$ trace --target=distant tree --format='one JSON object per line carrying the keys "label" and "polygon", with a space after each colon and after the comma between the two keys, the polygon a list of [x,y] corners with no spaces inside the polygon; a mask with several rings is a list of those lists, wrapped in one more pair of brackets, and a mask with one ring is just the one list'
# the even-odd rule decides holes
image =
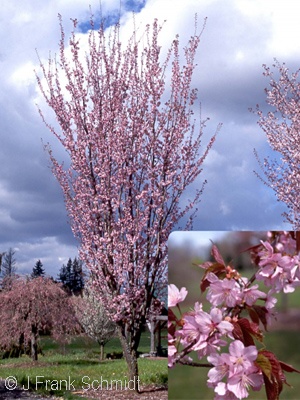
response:
{"label": "distant tree", "polygon": [[77,332],[79,327],[72,306],[70,299],[66,292],[58,284],[47,278],[39,277],[33,279],[26,279],[16,278],[12,283],[9,289],[0,292],[0,344],[2,348],[9,348],[14,345],[19,345],[21,340],[25,346],[31,345],[31,356],[34,361],[38,359],[38,341],[40,333],[50,330],[51,334],[56,340],[65,341],[73,334]]}
{"label": "distant tree", "polygon": [[2,271],[2,263],[3,257],[5,254],[5,252],[1,252],[3,253],[0,253],[0,275]]}
{"label": "distant tree", "polygon": [[46,275],[45,274],[45,270],[44,270],[42,262],[39,260],[38,260],[33,268],[32,275],[31,273],[31,278],[35,278]]}
{"label": "distant tree", "polygon": [[264,132],[269,143],[276,157],[272,160],[268,157],[261,160],[255,150],[255,154],[267,180],[262,179],[264,183],[273,189],[278,200],[284,202],[288,208],[288,212],[284,213],[285,220],[292,224],[294,230],[300,230],[300,152],[299,148],[300,138],[300,120],[299,116],[300,98],[300,69],[293,73],[290,73],[288,68],[284,65],[276,61],[273,67],[275,71],[264,65],[264,75],[270,79],[269,88],[265,89],[268,104],[272,109],[268,112],[264,112],[257,105],[256,112],[259,118],[258,123]]}
{"label": "distant tree", "polygon": [[11,247],[7,252],[3,253],[2,254],[2,265],[1,269],[2,273],[1,272],[2,282],[2,287],[8,287],[16,276],[16,269],[17,271],[16,263],[15,252]]}
{"label": "distant tree", "polygon": [[59,272],[58,279],[68,291],[73,294],[80,294],[84,287],[84,281],[82,263],[80,260],[75,257],[73,261],[69,258],[67,265],[63,265]]}
{"label": "distant tree", "polygon": [[66,283],[67,284],[69,276],[68,272],[67,267],[64,263],[60,269],[57,280],[65,287]]}
{"label": "distant tree", "polygon": [[15,275],[16,271],[16,263],[15,252],[12,248],[8,248],[10,249],[6,252],[4,254],[2,258],[2,274],[3,278],[6,277]]}
{"label": "distant tree", "polygon": [[83,291],[85,284],[84,280],[83,265],[82,261],[75,257],[72,264],[73,272],[73,276],[72,289],[74,294],[79,294]]}
{"label": "distant tree", "polygon": [[103,360],[104,356],[104,347],[108,341],[112,339],[116,335],[117,331],[117,326],[108,316],[103,306],[99,301],[93,292],[92,288],[85,288],[82,297],[73,298],[73,300],[75,307],[76,316],[85,333],[91,338],[98,342],[100,346],[100,360]]}

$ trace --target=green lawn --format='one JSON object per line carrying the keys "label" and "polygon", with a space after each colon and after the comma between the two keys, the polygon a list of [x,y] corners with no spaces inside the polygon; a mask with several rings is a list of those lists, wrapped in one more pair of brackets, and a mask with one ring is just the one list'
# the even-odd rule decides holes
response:
{"label": "green lawn", "polygon": [[[100,388],[115,387],[117,379],[119,388],[129,384],[127,374],[127,366],[124,359],[99,361],[99,346],[93,341],[82,338],[76,338],[68,345],[63,348],[59,346],[49,338],[42,338],[41,345],[44,355],[40,356],[37,363],[31,362],[30,358],[26,356],[20,358],[0,360],[0,378],[5,378],[9,376],[14,376],[20,385],[24,385],[25,389],[29,386],[33,391],[61,396],[66,399],[75,399],[80,397],[66,389],[74,389],[82,393],[93,384],[95,388]],[[167,363],[166,359],[154,360],[144,359],[140,358],[138,362],[139,366],[139,377],[141,386],[151,384],[165,384],[168,378]],[[105,353],[120,352],[121,348],[118,339],[112,339],[105,348]],[[143,333],[139,350],[140,352],[149,352],[150,339],[148,333]]]}

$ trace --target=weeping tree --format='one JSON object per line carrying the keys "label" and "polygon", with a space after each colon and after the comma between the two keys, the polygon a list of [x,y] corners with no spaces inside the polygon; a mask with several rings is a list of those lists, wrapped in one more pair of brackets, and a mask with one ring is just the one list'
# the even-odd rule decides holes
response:
{"label": "weeping tree", "polygon": [[74,315],[74,310],[69,297],[65,291],[59,285],[48,278],[38,277],[34,279],[29,279],[16,277],[8,288],[6,288],[0,292],[0,341],[2,349],[9,349],[15,346],[26,346],[31,348],[31,356],[33,361],[38,360],[38,343],[40,333],[44,333],[50,331],[53,338],[63,343],[69,340],[72,336],[81,330]]}
{"label": "weeping tree", "polygon": [[108,314],[116,323],[125,358],[128,364],[130,379],[138,379],[137,352],[144,323],[151,313],[157,313],[161,305],[160,291],[167,286],[167,241],[169,235],[184,215],[190,222],[194,215],[194,207],[199,202],[205,182],[201,183],[186,205],[180,207],[180,201],[186,189],[192,184],[202,171],[203,163],[214,142],[217,130],[211,137],[207,145],[202,147],[202,136],[206,121],[196,121],[193,116],[197,98],[197,90],[192,88],[191,81],[195,66],[195,58],[201,35],[195,32],[181,54],[178,35],[171,43],[162,61],[161,50],[158,40],[162,28],[156,20],[142,32],[134,31],[126,43],[119,42],[121,26],[117,24],[106,31],[102,25],[96,30],[91,20],[91,29],[85,37],[76,33],[77,20],[66,44],[62,18],[59,16],[61,33],[59,57],[40,63],[41,73],[37,75],[37,81],[48,106],[54,111],[59,128],[48,122],[40,109],[44,122],[66,151],[69,157],[70,166],[66,167],[58,161],[49,145],[45,147],[49,153],[54,173],[63,191],[73,233],[80,243],[80,256],[91,273],[95,293]]}

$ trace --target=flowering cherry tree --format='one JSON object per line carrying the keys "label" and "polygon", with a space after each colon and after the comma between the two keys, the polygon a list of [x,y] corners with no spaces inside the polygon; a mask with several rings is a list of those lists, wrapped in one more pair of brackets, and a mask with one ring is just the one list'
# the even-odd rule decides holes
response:
{"label": "flowering cherry tree", "polygon": [[73,232],[80,242],[80,256],[91,273],[96,294],[110,316],[117,324],[125,358],[129,366],[130,379],[137,377],[137,351],[143,325],[151,312],[158,312],[160,305],[160,288],[166,288],[167,240],[172,229],[184,215],[188,215],[200,198],[204,186],[199,185],[199,189],[185,207],[179,207],[179,201],[185,190],[201,173],[203,163],[215,139],[215,133],[202,151],[202,137],[205,121],[195,124],[193,117],[197,91],[191,88],[196,52],[200,39],[200,34],[193,35],[184,49],[185,62],[181,61],[178,36],[174,39],[163,61],[160,53],[161,49],[158,39],[161,29],[156,19],[151,26],[147,25],[144,32],[135,31],[125,46],[119,40],[121,26],[115,25],[108,34],[101,25],[97,32],[92,21],[85,56],[80,49],[80,42],[75,32],[78,21],[74,21],[74,30],[66,46],[62,21],[59,61],[50,59],[48,68],[41,63],[42,77],[37,76],[38,84],[48,105],[54,110],[60,129],[46,124],[65,149],[70,159],[70,168],[66,168],[55,159],[52,150],[48,147],[54,173],[63,190]]}
{"label": "flowering cherry tree", "polygon": [[[203,263],[198,266],[205,270],[200,286],[202,293],[206,292],[206,298],[210,305],[210,311],[204,311],[202,303],[196,302],[193,309],[185,313],[181,312],[179,303],[183,302],[188,294],[186,288],[179,289],[173,284],[169,285],[168,298],[169,307],[168,332],[168,347],[169,367],[172,368],[177,364],[209,368],[207,385],[214,390],[215,399],[242,399],[248,397],[249,389],[260,390],[264,386],[268,400],[278,400],[286,379],[284,372],[299,372],[291,366],[277,359],[275,355],[266,349],[263,343],[263,329],[267,331],[272,319],[276,302],[275,293],[284,292],[293,292],[300,284],[299,236],[291,232],[272,232],[267,240],[249,249],[257,270],[250,279],[243,277],[230,265],[226,265],[216,246],[212,245],[212,255],[216,261]],[[195,351],[200,361],[206,358],[207,362],[196,362],[188,355]],[[266,292],[259,290],[255,280],[264,282]]]}
{"label": "flowering cherry tree", "polygon": [[[256,157],[267,179],[265,183],[275,191],[278,200],[284,202],[288,208],[288,212],[284,213],[285,220],[292,224],[294,230],[299,230],[300,226],[300,163],[300,152],[299,148],[300,134],[299,103],[300,89],[299,75],[300,69],[291,74],[286,66],[277,62],[273,65],[275,73],[268,67],[264,65],[264,75],[270,79],[270,88],[265,89],[268,104],[272,110],[265,114],[257,105],[256,112],[259,118],[258,123],[266,135],[268,142],[273,150],[280,156],[280,159],[270,160],[270,158],[265,158],[262,162],[255,151]],[[275,76],[277,71],[278,76]]]}
{"label": "flowering cherry tree", "polygon": [[39,277],[34,279],[15,278],[11,282],[9,289],[5,289],[0,292],[0,347],[4,348],[8,348],[12,345],[17,345],[22,344],[31,346],[31,357],[35,362],[38,358],[38,339],[41,332],[50,331],[52,336],[57,340],[64,341],[71,337],[70,335],[77,333],[80,328],[74,315],[74,311],[68,295],[59,285],[48,278]]}

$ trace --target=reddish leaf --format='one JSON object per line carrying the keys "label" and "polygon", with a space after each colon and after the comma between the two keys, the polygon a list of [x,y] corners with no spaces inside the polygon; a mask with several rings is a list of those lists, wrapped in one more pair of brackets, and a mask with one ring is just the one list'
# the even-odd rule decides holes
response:
{"label": "reddish leaf", "polygon": [[238,322],[242,330],[244,337],[244,342],[245,346],[254,345],[254,342],[252,336],[262,343],[263,339],[263,335],[257,324],[253,322],[251,322],[246,318],[241,318]]}
{"label": "reddish leaf", "polygon": [[260,321],[257,313],[253,307],[249,307],[248,305],[247,310],[251,319],[254,323],[259,324],[259,320]]}
{"label": "reddish leaf", "polygon": [[296,250],[299,254],[300,248],[300,232],[298,231],[296,231]]}
{"label": "reddish leaf", "polygon": [[279,394],[278,385],[269,380],[267,376],[263,373],[263,377],[265,385],[265,387],[267,398],[269,400],[279,400]]}
{"label": "reddish leaf", "polygon": [[300,373],[300,370],[295,369],[294,367],[281,361],[279,361],[281,367],[284,371],[289,372],[295,372]]}
{"label": "reddish leaf", "polygon": [[172,324],[168,324],[168,334],[169,334],[173,337],[175,336],[176,328],[176,326],[173,322]]}
{"label": "reddish leaf", "polygon": [[259,319],[262,323],[266,331],[267,331],[267,321],[266,316],[268,312],[268,310],[263,306],[253,305],[252,307],[255,311],[257,314]]}
{"label": "reddish leaf", "polygon": [[216,245],[213,244],[211,252],[212,255],[217,262],[217,263],[222,264],[225,268],[226,266],[226,265]]}
{"label": "reddish leaf", "polygon": [[201,293],[205,292],[205,290],[209,287],[210,283],[207,279],[202,279],[201,284],[200,282],[200,287]]}
{"label": "reddish leaf", "polygon": [[254,305],[251,307],[247,306],[247,310],[251,319],[255,324],[259,325],[259,323],[260,321],[263,325],[266,331],[267,331],[267,321],[266,316],[268,312],[268,310],[263,306]]}
{"label": "reddish leaf", "polygon": [[267,357],[272,367],[271,380],[264,373],[264,378],[267,396],[268,400],[278,400],[283,387],[283,383],[286,383],[286,379],[282,370],[281,365],[275,355],[271,352],[266,350],[259,351],[263,356]]}
{"label": "reddish leaf", "polygon": [[232,332],[233,336],[236,340],[240,340],[240,341],[244,342],[244,337],[243,332],[239,324],[237,323],[239,322],[234,322],[232,323],[234,327],[234,328]]}
{"label": "reddish leaf", "polygon": [[237,321],[238,322],[233,323],[234,327],[232,333],[235,339],[240,340],[245,344],[245,346],[255,345],[254,341],[250,333],[251,332],[247,330],[247,324],[242,321],[244,320],[249,322],[247,319],[243,318]]}

